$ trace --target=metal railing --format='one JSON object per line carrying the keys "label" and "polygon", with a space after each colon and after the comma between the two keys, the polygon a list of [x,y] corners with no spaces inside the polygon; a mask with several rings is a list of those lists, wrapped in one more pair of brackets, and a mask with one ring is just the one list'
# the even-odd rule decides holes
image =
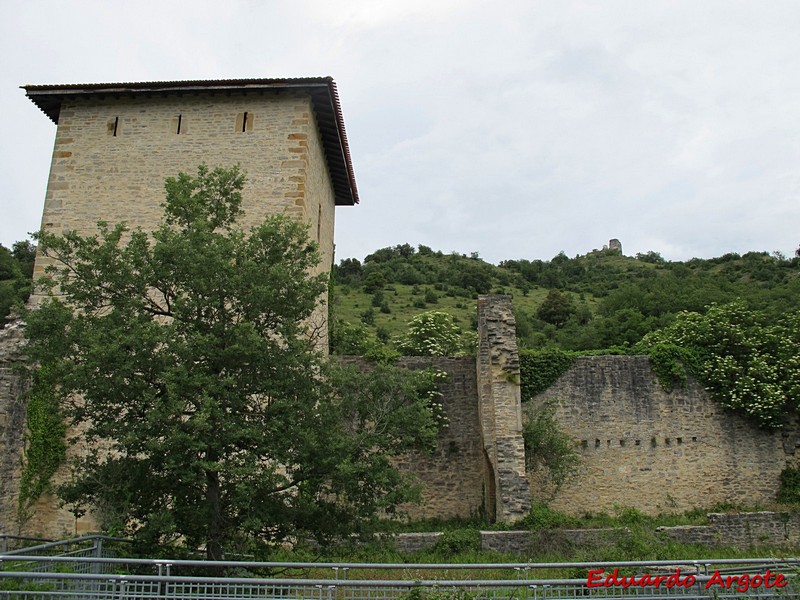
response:
{"label": "metal railing", "polygon": [[0,534],[0,554],[4,554],[13,551],[17,551],[21,549],[30,547],[39,542],[51,542],[54,540],[44,538],[16,535]]}
{"label": "metal railing", "polygon": [[[159,598],[181,600],[204,599],[341,600],[382,600],[409,599],[488,600],[556,598],[704,598],[800,598],[797,576],[800,558],[776,559],[772,558],[631,562],[435,564],[418,564],[211,561],[116,558],[105,555],[103,540],[95,536],[60,543],[70,555],[52,556],[11,552],[0,555],[0,599],[27,600],[35,598],[132,599]],[[27,550],[44,553],[53,551],[57,544],[43,544]],[[618,576],[606,587],[604,578],[616,569]],[[786,586],[776,587],[777,575],[785,578]],[[573,574],[562,578],[546,576],[554,572]],[[669,584],[669,575],[677,575],[677,583]],[[90,548],[95,556],[78,555]],[[744,574],[748,574],[746,590],[742,584]],[[640,577],[646,573],[651,578],[643,582]],[[773,579],[764,581],[769,572]],[[638,576],[632,584],[630,575]]]}

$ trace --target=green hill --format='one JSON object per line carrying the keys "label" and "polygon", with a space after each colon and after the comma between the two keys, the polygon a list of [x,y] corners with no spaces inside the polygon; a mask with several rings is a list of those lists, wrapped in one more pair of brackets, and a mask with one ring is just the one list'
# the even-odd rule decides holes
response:
{"label": "green hill", "polygon": [[[354,339],[373,339],[390,344],[414,315],[431,310],[447,311],[464,331],[476,329],[475,304],[478,294],[499,293],[512,295],[521,347],[590,350],[632,346],[648,332],[668,325],[681,310],[704,312],[708,305],[742,299],[751,307],[773,317],[800,308],[800,258],[789,259],[764,252],[730,253],[718,258],[668,263],[655,251],[631,257],[609,249],[569,258],[562,253],[549,260],[507,260],[493,266],[474,255],[445,254],[421,245],[418,250],[407,244],[378,250],[363,260],[345,259],[334,267],[333,316]],[[334,335],[334,351],[345,353],[351,349]]]}

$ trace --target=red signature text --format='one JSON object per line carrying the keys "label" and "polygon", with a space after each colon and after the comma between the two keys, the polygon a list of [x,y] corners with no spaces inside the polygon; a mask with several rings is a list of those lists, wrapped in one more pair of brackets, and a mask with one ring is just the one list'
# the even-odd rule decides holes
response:
{"label": "red signature text", "polygon": [[[602,569],[589,570],[587,578],[587,587],[591,588],[602,587],[619,587],[623,588],[636,587],[651,587],[658,588],[662,586],[669,589],[676,587],[690,588],[698,581],[694,574],[682,574],[680,567],[672,574],[655,576],[650,574],[634,575],[619,575],[619,569],[615,568],[612,572],[607,573]],[[773,573],[768,568],[764,574],[723,575],[717,570],[703,585],[705,590],[715,586],[725,589],[734,589],[739,592],[746,592],[750,590],[761,588],[767,589],[784,587],[788,584],[785,575],[778,573]]]}

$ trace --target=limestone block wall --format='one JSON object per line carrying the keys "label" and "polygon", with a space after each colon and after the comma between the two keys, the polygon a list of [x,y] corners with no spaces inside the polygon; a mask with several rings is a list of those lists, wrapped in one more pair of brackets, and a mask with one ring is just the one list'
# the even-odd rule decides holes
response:
{"label": "limestone block wall", "polygon": [[693,543],[711,546],[725,546],[743,548],[763,546],[797,546],[800,541],[800,514],[764,511],[749,513],[712,513],[708,515],[710,524],[705,526],[688,526],[662,527],[657,530],[663,538],[689,544]]}
{"label": "limestone block wall", "polygon": [[[63,538],[98,530],[95,520],[90,513],[77,519],[67,510],[59,506],[59,500],[51,493],[44,493],[31,508],[21,515],[18,510],[19,489],[24,455],[25,434],[27,419],[27,399],[25,395],[29,382],[20,368],[25,364],[23,321],[13,320],[0,331],[0,534],[44,536],[50,538]],[[53,478],[54,486],[64,482],[68,476],[68,468],[64,465]],[[68,451],[69,457],[82,449],[72,446]]]}
{"label": "limestone block wall", "polygon": [[523,518],[530,508],[530,492],[525,470],[525,453],[522,429],[519,356],[516,341],[515,321],[509,296],[492,295],[478,297],[478,341],[477,367],[481,430],[487,470],[487,483],[484,501],[491,519],[506,522],[512,522]]}
{"label": "limestone block wall", "polygon": [[21,321],[13,321],[0,331],[0,533],[19,535],[19,528],[17,522],[17,504],[19,483],[21,474],[22,454],[24,441],[23,434],[26,417],[26,405],[22,395],[27,384],[18,371],[23,359],[22,349],[24,345]]}
{"label": "limestone block wall", "polygon": [[481,550],[490,551],[521,556],[529,556],[545,554],[549,551],[559,551],[572,550],[578,548],[590,548],[594,549],[600,546],[607,546],[616,544],[627,532],[623,529],[605,528],[601,529],[548,529],[536,531],[480,531]]}
{"label": "limestone block wall", "polygon": [[[173,94],[154,99],[147,97],[96,97],[66,101],[61,107],[41,226],[57,233],[73,229],[84,235],[95,233],[98,219],[114,224],[124,220],[131,227],[151,231],[161,221],[165,179],[180,172],[195,173],[198,165],[205,163],[210,167],[240,165],[247,174],[247,183],[242,195],[245,217],[241,224],[247,230],[270,214],[286,214],[308,223],[310,238],[319,242],[322,255],[319,271],[328,271],[333,259],[334,195],[310,97],[301,93],[287,92],[281,94],[240,92],[229,95]],[[38,257],[34,272],[40,275],[49,259]],[[315,319],[322,321],[328,312],[323,306]],[[328,347],[326,338],[320,347]]]}
{"label": "limestone block wall", "polygon": [[[576,475],[553,499],[551,507],[573,514],[589,512],[613,512],[615,507],[632,507],[650,514],[706,507],[725,502],[749,505],[769,503],[774,500],[779,486],[779,473],[788,464],[795,465],[796,429],[769,432],[758,429],[753,423],[721,407],[693,380],[684,388],[668,393],[656,382],[647,357],[606,356],[579,358],[573,367],[549,389],[530,401],[537,403],[553,400],[557,406],[556,418],[561,429],[573,437],[582,462]],[[531,486],[539,493],[543,492],[535,480]]]}

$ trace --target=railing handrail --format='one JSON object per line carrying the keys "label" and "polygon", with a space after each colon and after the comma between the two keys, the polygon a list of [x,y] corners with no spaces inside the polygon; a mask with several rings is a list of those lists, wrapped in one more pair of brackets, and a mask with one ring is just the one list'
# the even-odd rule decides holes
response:
{"label": "railing handrail", "polygon": [[151,558],[83,557],[26,555],[9,552],[0,555],[0,564],[5,560],[39,562],[92,563],[165,566],[176,566],[222,568],[230,567],[249,568],[266,568],[301,569],[320,568],[343,569],[384,569],[389,570],[404,569],[427,570],[479,570],[500,569],[523,570],[574,568],[633,567],[681,567],[685,566],[709,568],[715,565],[724,566],[781,566],[800,565],[800,557],[725,558],[705,559],[680,559],[641,561],[551,562],[497,563],[364,563],[342,562],[277,562],[255,561],[221,561]]}
{"label": "railing handrail", "polygon": [[[676,568],[674,575],[659,575],[655,582],[648,576],[647,583],[617,582],[615,573],[610,589],[608,582],[591,584],[590,574],[578,577],[538,579],[357,579],[248,577],[244,576],[199,576],[164,573],[159,569],[157,574],[79,573],[17,571],[0,571],[0,582],[6,582],[0,597],[27,598],[24,585],[33,583],[44,586],[43,591],[35,591],[36,597],[64,598],[73,596],[97,600],[112,597],[144,597],[205,598],[243,598],[241,590],[265,589],[266,597],[311,598],[318,600],[370,600],[374,598],[401,600],[414,589],[479,591],[478,597],[496,600],[533,600],[550,597],[567,598],[601,597],[610,599],[661,600],[666,597],[699,598],[745,598],[738,589],[720,583],[719,575],[695,572],[690,568],[685,571]],[[758,597],[800,597],[798,586],[798,572],[780,573],[781,565],[797,565],[798,560],[769,559],[717,559],[709,564],[722,565],[734,560],[752,565],[757,562],[774,570],[775,577],[760,571],[761,583],[752,585]],[[490,563],[493,567],[523,564],[573,566],[579,565],[594,566],[604,565],[617,567],[634,562],[644,567],[652,567],[654,562],[691,567],[693,562],[702,567],[709,563],[690,561],[629,561],[625,563]],[[125,559],[81,559],[74,558],[55,562],[125,562]],[[55,557],[27,557],[45,564]],[[175,564],[159,559],[148,559],[153,565]],[[465,565],[422,565],[424,567],[464,567]],[[318,567],[325,563],[270,563],[275,564],[311,564]],[[208,566],[210,561],[183,561]],[[634,586],[633,595],[628,595],[629,584]],[[592,593],[591,587],[601,588],[596,595]],[[677,576],[672,584],[663,580]],[[721,586],[710,593],[707,587]],[[481,568],[487,565],[466,565],[470,567]],[[391,564],[398,568],[410,565]],[[244,563],[227,563],[241,567]],[[18,562],[18,557],[12,555],[13,562]]]}
{"label": "railing handrail", "polygon": [[[395,580],[372,579],[356,580],[279,578],[217,577],[158,575],[138,575],[34,572],[0,572],[0,577],[16,579],[52,579],[120,582],[124,581],[133,583],[154,582],[212,584],[225,584],[234,585],[241,584],[283,586],[360,587],[526,587],[537,585],[580,585],[586,583],[587,578],[561,578],[530,580],[513,579],[509,580],[440,580],[436,579],[426,580],[415,579]],[[702,584],[711,580],[712,576],[695,576],[696,583]]]}
{"label": "railing handrail", "polygon": [[35,537],[9,534],[0,534],[0,539],[11,539],[16,540],[35,541],[50,542],[55,541],[50,538]]}
{"label": "railing handrail", "polygon": [[131,543],[131,540],[123,538],[118,538],[97,534],[63,540],[53,541],[49,541],[48,543],[25,547],[10,551],[4,552],[1,556],[20,554],[22,552],[26,552],[46,550],[59,547],[72,545],[90,541],[96,542],[99,541],[109,541]]}

